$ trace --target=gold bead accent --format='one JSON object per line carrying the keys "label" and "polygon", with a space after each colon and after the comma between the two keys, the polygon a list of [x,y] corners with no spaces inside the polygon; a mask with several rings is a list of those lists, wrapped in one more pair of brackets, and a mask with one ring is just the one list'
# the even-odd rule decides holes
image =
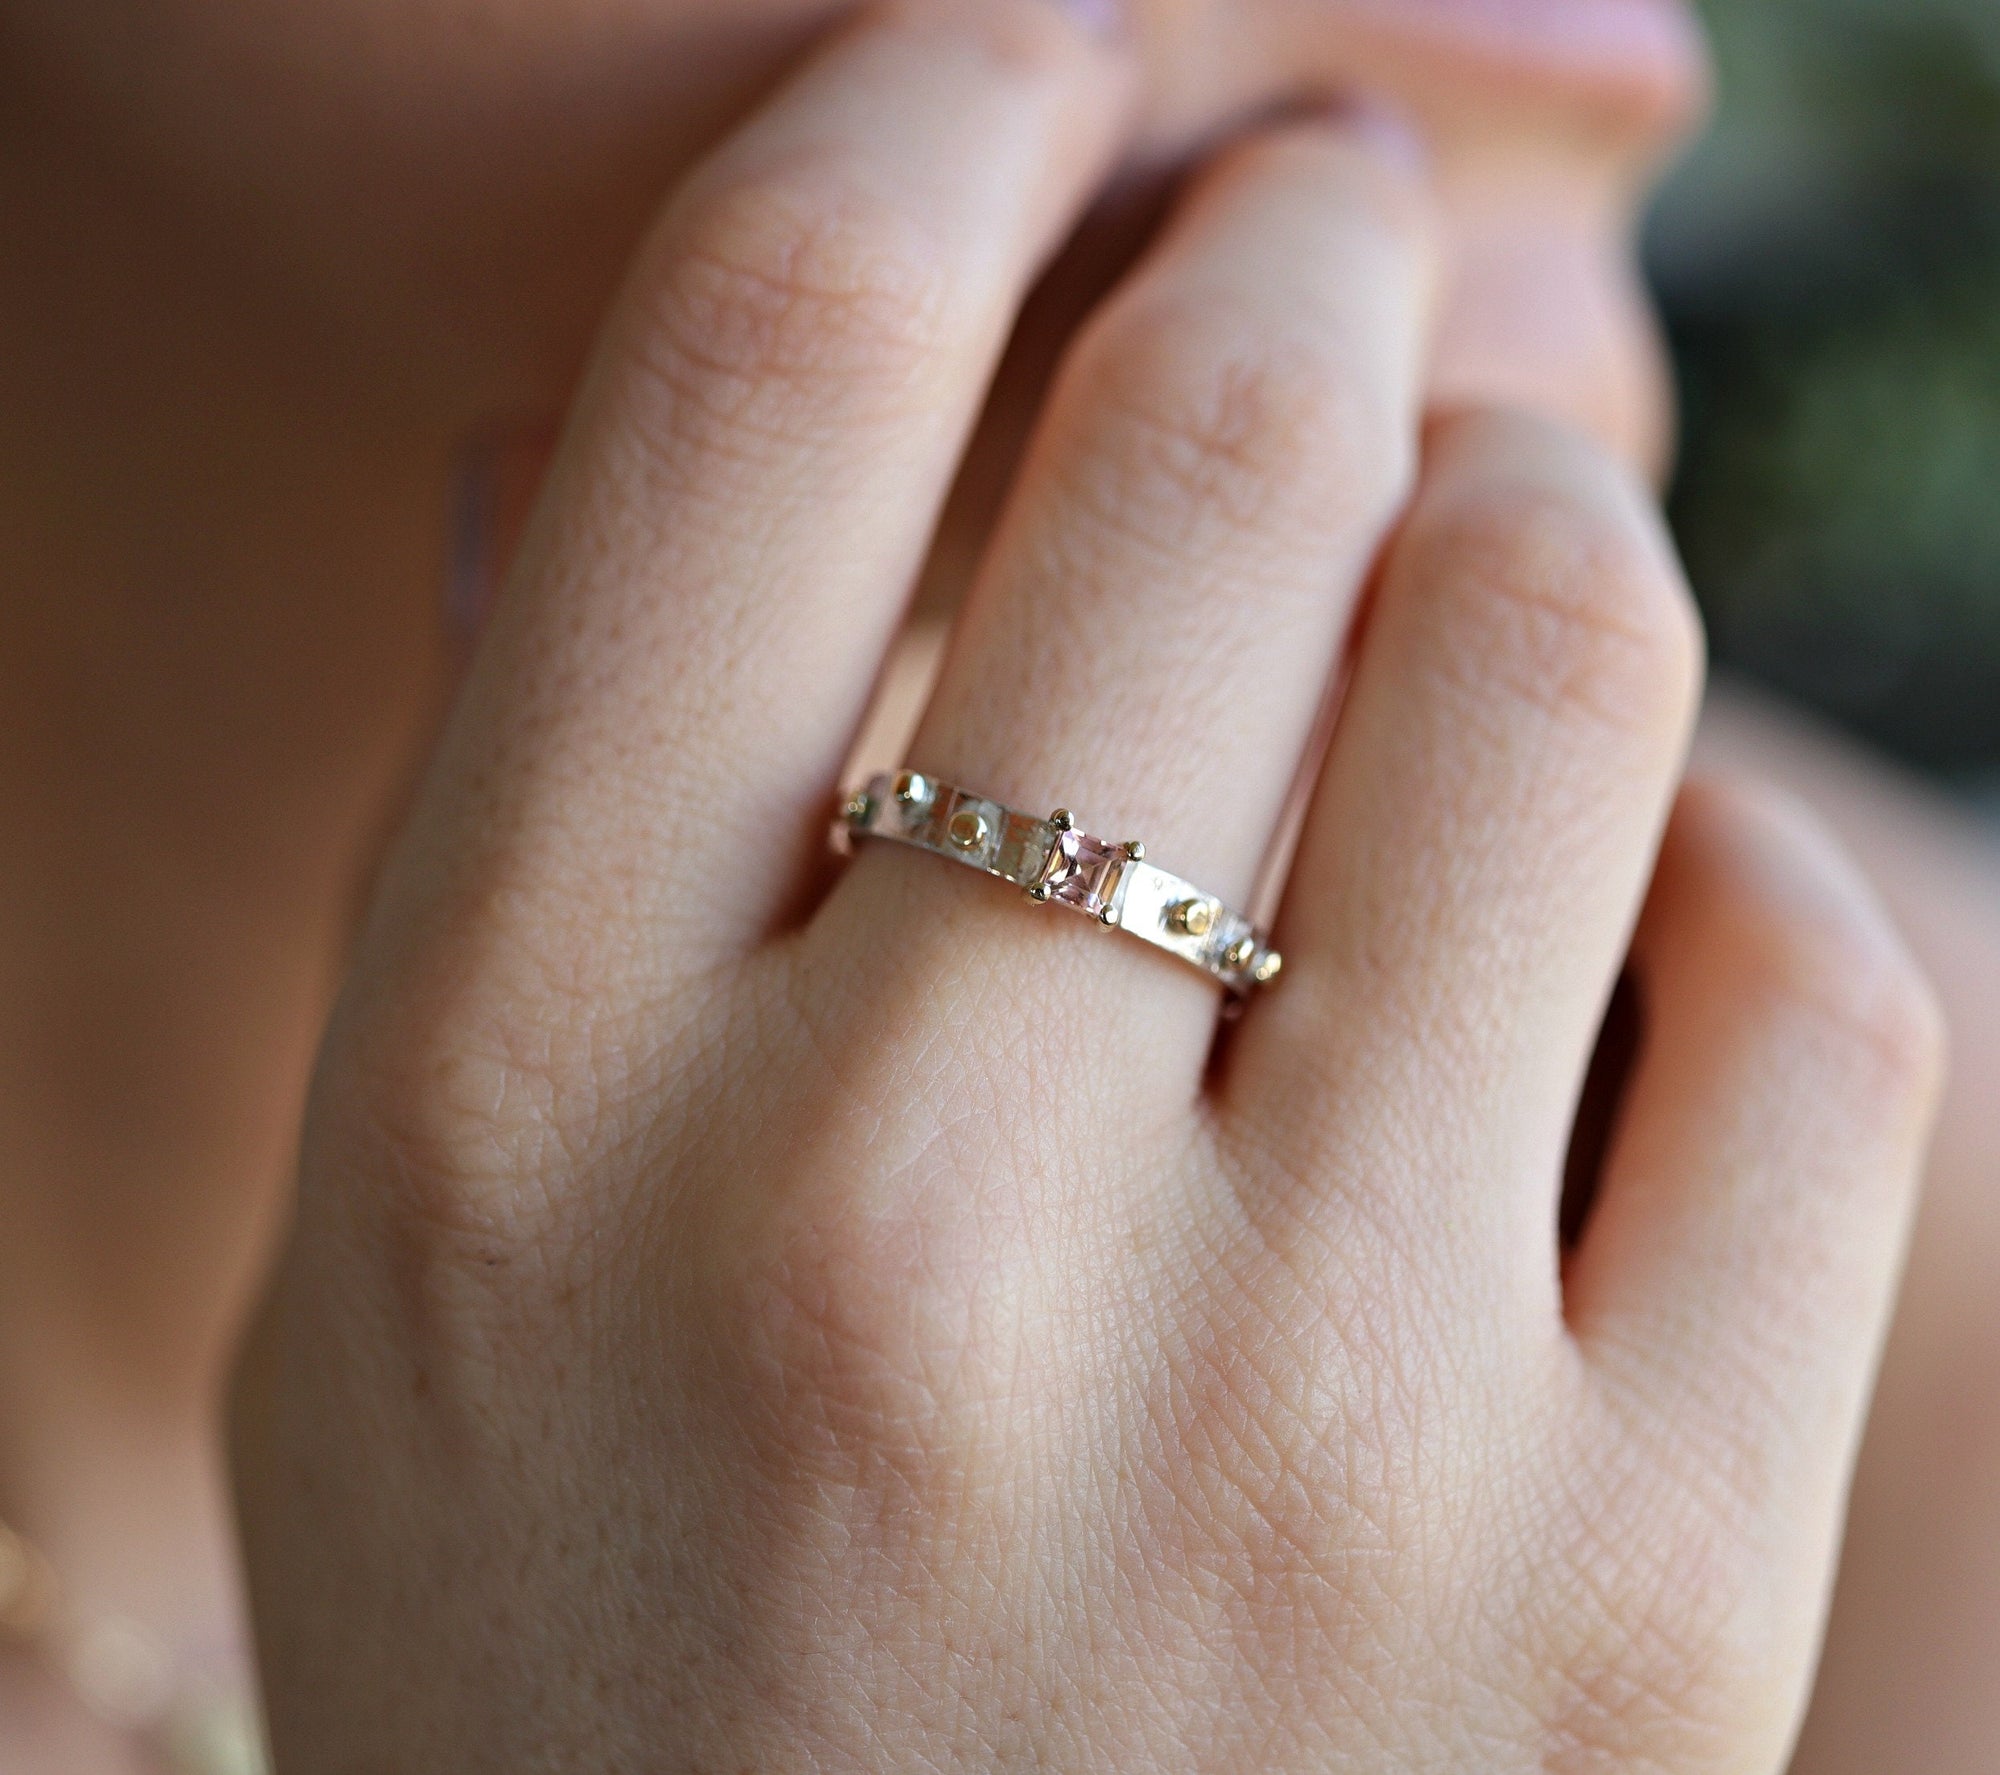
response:
{"label": "gold bead accent", "polygon": [[948,835],[952,844],[962,851],[969,853],[983,849],[989,841],[991,830],[989,823],[979,811],[967,808],[957,813],[950,822]]}
{"label": "gold bead accent", "polygon": [[1125,855],[1130,862],[1141,863],[1145,861],[1147,854],[1147,847],[1143,842],[1134,840],[1127,843],[1122,847]]}
{"label": "gold bead accent", "polygon": [[1266,954],[1262,961],[1256,967],[1253,977],[1257,984],[1267,986],[1275,982],[1282,972],[1284,965],[1283,957],[1276,950]]}
{"label": "gold bead accent", "polygon": [[932,798],[932,786],[928,779],[918,773],[905,771],[896,776],[892,790],[898,802],[906,808],[917,807]]}
{"label": "gold bead accent", "polygon": [[1180,902],[1169,910],[1168,919],[1170,927],[1180,934],[1197,939],[1205,938],[1215,927],[1219,910],[1212,901],[1198,898]]}
{"label": "gold bead accent", "polygon": [[1057,809],[1052,815],[1049,823],[1059,833],[1069,833],[1075,829],[1076,821],[1071,811],[1067,809]]}
{"label": "gold bead accent", "polygon": [[865,789],[854,792],[846,801],[842,811],[842,818],[849,826],[858,827],[866,824],[873,814],[873,800]]}

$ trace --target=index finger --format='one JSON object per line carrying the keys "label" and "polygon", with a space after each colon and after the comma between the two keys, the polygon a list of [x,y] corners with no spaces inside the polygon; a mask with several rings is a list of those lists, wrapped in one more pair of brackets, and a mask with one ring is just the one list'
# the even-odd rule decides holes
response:
{"label": "index finger", "polygon": [[827,45],[674,199],[643,249],[587,378],[543,502],[448,738],[422,818],[420,892],[504,910],[511,941],[534,950],[561,943],[560,972],[591,998],[627,998],[754,942],[794,903],[822,840],[832,789],[1015,312],[1039,266],[1104,172],[1120,136],[1129,76],[1123,55],[1073,12],[1048,0],[951,0],[877,7]]}

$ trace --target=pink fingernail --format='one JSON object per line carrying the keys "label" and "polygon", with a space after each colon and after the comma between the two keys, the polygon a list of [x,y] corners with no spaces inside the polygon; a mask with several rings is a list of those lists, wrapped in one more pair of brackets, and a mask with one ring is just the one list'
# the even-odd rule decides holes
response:
{"label": "pink fingernail", "polygon": [[1128,21],[1126,0],[1054,0],[1096,36],[1112,40],[1121,39],[1126,33]]}
{"label": "pink fingernail", "polygon": [[1421,176],[1429,171],[1431,160],[1429,146],[1421,129],[1404,110],[1373,94],[1353,94],[1333,106],[1332,114],[1348,132],[1388,163],[1405,172]]}

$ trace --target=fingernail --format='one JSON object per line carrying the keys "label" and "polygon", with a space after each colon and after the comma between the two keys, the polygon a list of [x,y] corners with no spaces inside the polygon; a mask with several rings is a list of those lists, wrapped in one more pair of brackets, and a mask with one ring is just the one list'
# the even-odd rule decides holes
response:
{"label": "fingernail", "polygon": [[1068,13],[1096,36],[1109,40],[1121,39],[1126,35],[1128,20],[1126,0],[1052,0],[1055,4]]}
{"label": "fingernail", "polygon": [[1332,108],[1332,116],[1353,136],[1386,162],[1407,173],[1420,176],[1428,172],[1431,161],[1428,143],[1415,121],[1399,107],[1372,94],[1349,95]]}

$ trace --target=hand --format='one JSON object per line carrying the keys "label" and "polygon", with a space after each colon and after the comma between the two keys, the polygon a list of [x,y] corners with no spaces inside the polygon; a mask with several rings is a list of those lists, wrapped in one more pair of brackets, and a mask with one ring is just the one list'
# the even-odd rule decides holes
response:
{"label": "hand", "polygon": [[1653,865],[1696,702],[1699,644],[1684,592],[1645,495],[1591,448],[1537,423],[1479,414],[1420,428],[1430,246],[1420,181],[1375,128],[1299,120],[1229,149],[1071,353],[913,750],[922,765],[1020,806],[1067,803],[1240,902],[1273,838],[1364,581],[1398,513],[1279,925],[1291,968],[1218,1046],[1217,997],[1195,972],[925,856],[877,844],[830,882],[821,844],[836,777],[998,351],[1033,273],[1114,156],[1129,76],[1119,51],[1033,0],[878,11],[825,47],[674,200],[636,269],[328,1042],[307,1137],[298,1226],[239,1399],[239,1474],[280,1769],[1777,1770],[1793,1730],[1937,1071],[1935,1016],[1902,951],[1835,855],[1790,812],[1714,788],[1690,795],[1668,835],[1632,960],[1646,1028],[1581,1244],[1559,1253],[1555,1205],[1580,1082]]}

